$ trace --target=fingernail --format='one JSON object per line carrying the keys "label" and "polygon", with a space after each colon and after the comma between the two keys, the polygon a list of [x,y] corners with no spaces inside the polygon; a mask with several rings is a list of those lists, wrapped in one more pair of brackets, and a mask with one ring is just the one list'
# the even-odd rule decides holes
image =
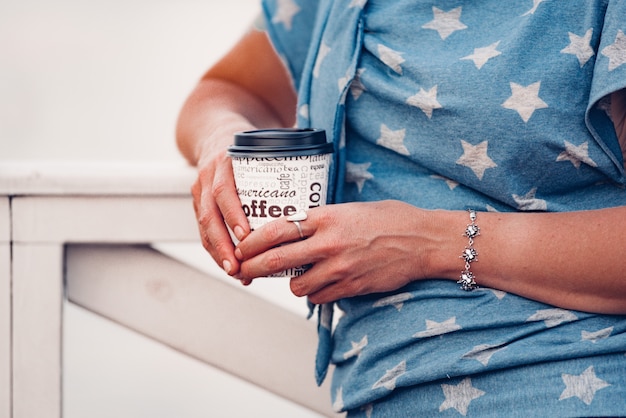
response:
{"label": "fingernail", "polygon": [[243,240],[245,234],[244,230],[241,226],[237,225],[234,229],[234,233],[238,240]]}
{"label": "fingernail", "polygon": [[232,270],[232,265],[230,261],[228,260],[224,260],[223,263],[223,270],[229,275]]}
{"label": "fingernail", "polygon": [[238,248],[236,248],[234,252],[235,257],[239,260],[243,260],[243,255],[240,249]]}

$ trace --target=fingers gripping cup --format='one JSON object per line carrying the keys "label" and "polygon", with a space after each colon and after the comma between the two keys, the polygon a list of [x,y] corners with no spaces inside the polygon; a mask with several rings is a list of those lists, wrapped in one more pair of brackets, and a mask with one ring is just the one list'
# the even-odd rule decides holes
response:
{"label": "fingers gripping cup", "polygon": [[[234,143],[227,151],[231,158],[235,181],[239,198],[252,230],[256,229],[271,221],[319,206],[326,205],[329,170],[334,146],[326,141],[325,131],[320,129],[268,129],[242,132],[235,134]],[[273,276],[284,276],[295,277],[304,273],[306,266],[291,269]]]}

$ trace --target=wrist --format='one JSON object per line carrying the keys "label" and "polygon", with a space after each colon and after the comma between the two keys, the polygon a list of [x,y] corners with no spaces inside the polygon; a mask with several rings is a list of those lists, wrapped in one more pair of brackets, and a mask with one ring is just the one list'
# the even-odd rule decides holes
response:
{"label": "wrist", "polygon": [[425,212],[425,218],[426,232],[432,243],[427,250],[425,261],[425,266],[426,278],[441,279],[445,279],[457,281],[461,273],[464,269],[464,260],[460,257],[467,243],[467,238],[463,234],[467,226],[469,218],[467,212],[461,211],[434,210]]}
{"label": "wrist", "polygon": [[231,144],[232,146],[234,139],[234,134],[238,132],[256,129],[252,124],[240,115],[232,114],[227,114],[222,117],[206,134],[203,138],[198,141],[195,151],[195,159],[199,166],[203,160],[211,160],[214,155],[224,153]]}

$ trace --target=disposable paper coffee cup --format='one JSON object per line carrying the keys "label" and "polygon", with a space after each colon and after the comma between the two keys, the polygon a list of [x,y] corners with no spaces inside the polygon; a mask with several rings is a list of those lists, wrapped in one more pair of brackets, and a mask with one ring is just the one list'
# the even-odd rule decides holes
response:
{"label": "disposable paper coffee cup", "polygon": [[[281,217],[290,215],[326,204],[329,171],[333,149],[332,144],[326,141],[325,131],[320,129],[269,129],[242,132],[235,134],[234,143],[227,151],[231,158],[235,181],[239,198],[252,230]],[[295,277],[306,272],[306,265],[273,275]]]}

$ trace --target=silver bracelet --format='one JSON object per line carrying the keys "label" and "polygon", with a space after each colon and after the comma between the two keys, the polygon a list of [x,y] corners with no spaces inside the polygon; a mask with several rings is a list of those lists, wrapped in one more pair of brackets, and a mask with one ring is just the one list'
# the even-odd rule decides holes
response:
{"label": "silver bracelet", "polygon": [[476,212],[472,209],[468,210],[471,223],[467,225],[466,229],[463,235],[468,238],[468,244],[460,257],[465,260],[465,269],[461,272],[460,279],[456,282],[461,285],[461,290],[470,291],[477,289],[479,285],[474,281],[475,277],[469,268],[471,267],[470,263],[477,261],[477,251],[473,248],[474,238],[480,234],[480,229],[475,222],[477,218]]}

